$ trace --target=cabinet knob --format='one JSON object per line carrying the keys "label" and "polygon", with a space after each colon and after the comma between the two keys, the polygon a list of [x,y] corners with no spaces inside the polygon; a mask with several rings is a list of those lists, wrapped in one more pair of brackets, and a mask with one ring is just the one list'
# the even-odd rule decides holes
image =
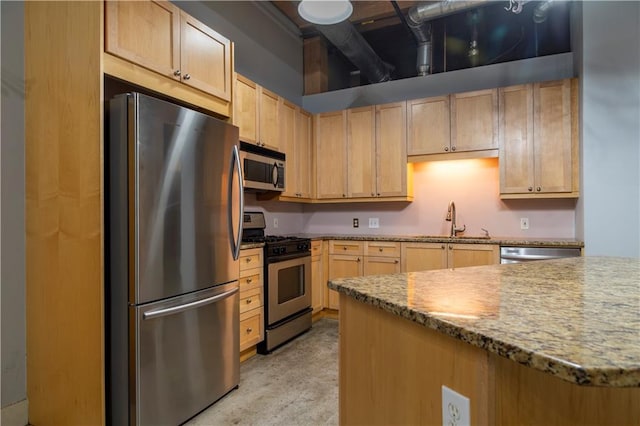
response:
{"label": "cabinet knob", "polygon": [[246,333],[249,334],[253,331],[252,328],[250,328],[250,327],[246,329]]}
{"label": "cabinet knob", "polygon": [[451,149],[452,151],[456,151],[456,147],[454,145]]}
{"label": "cabinet knob", "polygon": [[380,193],[377,193],[377,196],[380,196]]}
{"label": "cabinet knob", "polygon": [[445,244],[441,245],[441,249],[445,250],[443,249],[445,249],[445,245],[443,245]]}
{"label": "cabinet knob", "polygon": [[449,151],[449,147],[445,147],[444,150],[444,151],[448,152]]}
{"label": "cabinet knob", "polygon": [[362,261],[361,260],[358,256],[357,261],[358,262]]}
{"label": "cabinet knob", "polygon": [[343,250],[347,250],[347,247],[345,246],[343,246]]}
{"label": "cabinet knob", "polygon": [[528,187],[528,191],[531,191],[529,192],[533,191],[533,187],[529,186],[531,187]]}
{"label": "cabinet knob", "polygon": [[398,264],[400,262],[397,260],[398,259],[394,260],[394,264]]}
{"label": "cabinet knob", "polygon": [[381,246],[379,249],[379,252],[383,252],[383,248]]}
{"label": "cabinet knob", "polygon": [[371,196],[374,196],[375,195],[372,191],[371,194]]}
{"label": "cabinet knob", "polygon": [[247,278],[246,282],[249,283],[253,282],[252,281],[252,278]]}
{"label": "cabinet knob", "polygon": [[343,192],[342,197],[346,197],[346,193],[345,195]]}
{"label": "cabinet knob", "polygon": [[248,263],[251,262],[251,258],[246,258],[246,262]]}
{"label": "cabinet knob", "polygon": [[448,246],[449,250],[452,250],[453,248],[451,244]]}
{"label": "cabinet knob", "polygon": [[538,192],[542,191],[541,190],[541,187],[537,187],[536,190]]}
{"label": "cabinet knob", "polygon": [[174,72],[174,76],[179,76],[181,75],[181,71],[179,70],[175,70]]}
{"label": "cabinet knob", "polygon": [[250,304],[252,301],[252,299],[247,299],[246,302],[246,304]]}
{"label": "cabinet knob", "polygon": [[189,76],[191,75],[187,73],[187,75],[186,73],[183,77],[184,80],[188,80],[192,77]]}

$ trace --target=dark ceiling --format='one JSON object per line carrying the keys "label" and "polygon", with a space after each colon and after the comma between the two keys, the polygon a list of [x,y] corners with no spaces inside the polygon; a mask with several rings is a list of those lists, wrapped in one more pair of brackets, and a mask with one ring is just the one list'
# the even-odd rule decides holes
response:
{"label": "dark ceiling", "polygon": [[[432,46],[431,73],[439,73],[472,67],[566,52],[570,52],[569,1],[553,1],[546,21],[536,24],[533,20],[533,9],[542,2],[531,1],[524,4],[519,14],[506,10],[511,4],[507,0],[490,2],[472,9],[432,20]],[[354,10],[350,20],[381,59],[393,67],[392,80],[416,76],[417,41],[400,15],[406,16],[409,9],[417,4],[435,2],[397,1],[352,1]],[[369,83],[362,77],[353,77],[358,75],[356,67],[337,49],[326,41],[329,60],[329,91]],[[298,1],[276,1],[271,2],[300,29],[303,38],[322,36],[313,25],[300,18],[297,13]],[[470,55],[470,45],[475,33],[477,42],[477,55]]]}

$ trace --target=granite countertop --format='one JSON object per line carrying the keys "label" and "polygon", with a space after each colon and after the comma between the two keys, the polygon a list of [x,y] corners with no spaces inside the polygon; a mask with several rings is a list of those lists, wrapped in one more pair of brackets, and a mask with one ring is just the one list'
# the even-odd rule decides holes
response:
{"label": "granite countertop", "polygon": [[330,280],[329,287],[353,298],[519,363],[580,385],[619,387],[640,387],[640,259],[605,257],[578,257],[526,263],[485,266]]}
{"label": "granite countertop", "polygon": [[265,244],[263,242],[249,243],[242,242],[240,246],[241,251],[242,250],[246,249],[259,248],[263,248]]}
{"label": "granite countertop", "polygon": [[580,248],[584,247],[584,243],[580,240],[561,238],[536,238],[514,237],[496,237],[492,236],[489,238],[478,236],[465,236],[452,238],[447,236],[413,235],[378,235],[346,234],[335,234],[331,235],[323,234],[310,234],[296,234],[296,236],[310,238],[310,239],[333,240],[372,241],[422,242],[443,243],[491,244],[505,246],[521,246],[552,247],[576,247]]}

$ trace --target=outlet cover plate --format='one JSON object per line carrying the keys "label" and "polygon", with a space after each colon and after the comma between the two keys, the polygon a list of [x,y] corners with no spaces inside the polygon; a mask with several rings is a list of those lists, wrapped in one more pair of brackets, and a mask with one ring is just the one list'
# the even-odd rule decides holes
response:
{"label": "outlet cover plate", "polygon": [[520,218],[520,226],[521,230],[525,230],[529,229],[529,219],[527,218]]}
{"label": "outlet cover plate", "polygon": [[442,422],[443,426],[470,426],[470,399],[443,385],[442,388]]}
{"label": "outlet cover plate", "polygon": [[379,228],[379,218],[369,218],[369,228]]}

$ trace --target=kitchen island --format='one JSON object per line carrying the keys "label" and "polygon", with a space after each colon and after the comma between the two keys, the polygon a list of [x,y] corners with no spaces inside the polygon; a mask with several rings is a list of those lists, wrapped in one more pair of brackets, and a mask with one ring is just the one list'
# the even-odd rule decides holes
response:
{"label": "kitchen island", "polygon": [[471,424],[640,424],[640,259],[582,257],[518,264],[475,267],[331,280],[328,287],[340,292],[340,424],[442,424],[442,385],[470,398]]}

